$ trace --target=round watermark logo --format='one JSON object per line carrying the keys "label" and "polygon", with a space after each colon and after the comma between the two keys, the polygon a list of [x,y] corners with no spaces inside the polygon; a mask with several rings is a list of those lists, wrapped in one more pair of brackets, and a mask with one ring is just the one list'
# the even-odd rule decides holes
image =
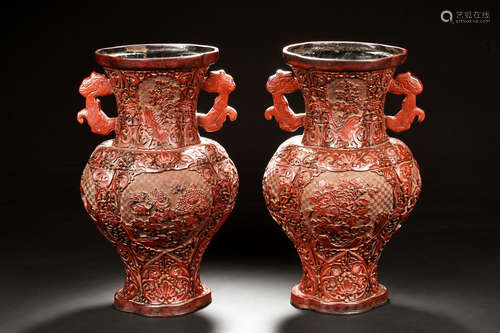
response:
{"label": "round watermark logo", "polygon": [[443,10],[441,13],[441,20],[446,23],[452,23],[453,21],[453,13],[451,11],[447,10]]}

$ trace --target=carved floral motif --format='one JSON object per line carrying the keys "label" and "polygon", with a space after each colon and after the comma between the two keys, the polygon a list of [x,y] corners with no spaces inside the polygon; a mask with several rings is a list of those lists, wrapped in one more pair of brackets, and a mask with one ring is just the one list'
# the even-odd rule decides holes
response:
{"label": "carved floral motif", "polygon": [[[299,288],[304,295],[310,295],[327,302],[350,301],[369,297],[379,290],[376,272],[376,268],[383,246],[406,219],[417,200],[421,184],[417,165],[408,149],[401,141],[391,138],[388,143],[374,147],[357,150],[326,150],[320,147],[309,147],[300,145],[300,137],[295,137],[290,139],[281,146],[271,160],[264,175],[263,190],[268,208],[272,216],[282,227],[287,235],[294,243],[301,258],[304,272]],[[341,273],[338,278],[326,281],[322,278],[338,272],[322,268],[339,254],[343,253],[348,249],[349,253],[363,259],[365,263],[362,270],[351,267],[350,263],[355,261],[348,258],[343,261],[347,271]],[[351,172],[372,173],[374,176],[343,178],[339,181],[329,182],[322,180],[328,174]],[[393,192],[382,192],[379,187],[367,179],[385,182]],[[315,185],[309,198],[309,206],[303,206],[304,189]],[[390,204],[386,210],[381,210],[380,202],[389,200]],[[330,158],[322,158],[322,153]]]}
{"label": "carved floral motif", "polygon": [[106,70],[115,94],[118,108],[118,123],[114,145],[118,147],[134,147],[148,149],[160,148],[165,149],[182,147],[199,143],[199,137],[196,122],[196,112],[197,98],[208,67],[194,68],[189,71],[170,70],[160,71],[148,71],[126,70],[107,68]]}
{"label": "carved floral motif", "polygon": [[[110,81],[99,74],[116,96],[118,111],[115,128],[116,138],[102,143],[93,152],[82,176],[81,193],[85,208],[102,234],[115,246],[125,267],[126,275],[124,287],[115,294],[115,307],[149,316],[170,316],[190,312],[210,302],[210,290],[200,282],[199,268],[203,254],[211,239],[230,214],[234,205],[238,188],[238,178],[235,166],[223,148],[214,141],[199,136],[197,118],[203,117],[203,125],[212,130],[220,129],[228,114],[232,121],[236,118],[236,111],[227,105],[228,96],[235,86],[231,76],[222,71],[215,72],[205,79],[208,67],[152,70],[129,70],[105,68]],[[206,116],[195,113],[199,89],[218,93],[214,107]],[[92,115],[102,116],[97,99],[87,99],[93,108]],[[96,126],[87,113],[78,116],[86,115],[90,126]],[[99,92],[93,96],[105,95]]]}
{"label": "carved floral motif", "polygon": [[209,206],[209,201],[207,200],[206,193],[192,185],[186,190],[184,190],[182,195],[178,201],[175,209],[177,213],[182,214],[191,214],[196,215],[205,213]]}
{"label": "carved floral motif", "polygon": [[370,218],[367,214],[369,210],[368,207],[371,198],[375,193],[380,192],[378,188],[367,183],[362,178],[353,178],[339,181],[336,185],[327,183],[325,180],[320,180],[316,190],[309,199],[312,206],[310,209],[305,211],[305,215],[311,216],[309,220],[312,226],[312,232],[323,247],[331,247],[350,248],[373,233],[373,225]]}
{"label": "carved floral motif", "polygon": [[[391,92],[396,92],[392,77],[395,68],[367,71],[327,71],[293,66],[295,80],[290,72],[279,71],[269,79],[267,89],[273,96],[274,106],[266,110],[266,118],[275,117],[282,129],[293,131],[303,125],[305,134],[290,138],[279,147],[266,168],[263,181],[263,192],[269,212],[294,244],[301,260],[303,269],[302,281],[292,291],[292,302],[298,306],[327,312],[342,313],[366,310],[386,300],[386,289],[377,282],[377,264],[384,246],[409,215],[420,194],[421,184],[418,166],[407,146],[398,139],[387,137],[384,112],[385,96],[391,84]],[[292,113],[283,94],[292,92],[298,88],[302,91],[306,108],[305,115]],[[403,110],[397,121],[407,125]],[[415,105],[407,94],[409,109]],[[419,114],[414,109],[412,115]]]}
{"label": "carved floral motif", "polygon": [[356,301],[366,297],[369,286],[369,278],[367,266],[363,258],[353,252],[347,251],[334,256],[328,264],[324,266],[321,272],[322,280],[323,292],[330,300],[337,301]]}
{"label": "carved floral motif", "polygon": [[384,100],[394,69],[390,68],[382,70],[366,72],[334,72],[310,70],[294,67],[294,71],[306,104],[306,116],[304,122],[304,128],[303,145],[323,146],[334,148],[356,148],[367,147],[384,143],[388,138],[385,132],[383,113]]}
{"label": "carved floral motif", "polygon": [[191,284],[189,271],[180,263],[166,255],[160,255],[158,258],[144,266],[141,276],[143,288],[144,297],[148,300],[150,304],[174,304],[182,301],[189,297],[190,285]]}
{"label": "carved floral motif", "polygon": [[[174,158],[168,151],[142,152],[116,148],[105,143],[97,148],[91,158],[82,178],[82,195],[87,210],[96,222],[99,229],[118,249],[126,268],[127,276],[124,288],[116,294],[118,298],[146,304],[170,304],[200,295],[204,290],[199,279],[199,266],[202,255],[209,241],[232,210],[236,197],[238,181],[235,166],[228,158],[222,147],[211,140],[202,139],[203,144],[185,150]],[[208,194],[193,185],[178,185],[169,190],[177,196],[175,203],[163,190],[156,188],[151,192],[141,191],[133,194],[128,202],[126,209],[133,217],[124,220],[121,199],[123,191],[142,173],[151,172],[195,172],[209,184],[212,193],[218,193],[210,201],[206,199]],[[155,270],[151,270],[150,260],[162,254],[166,250],[176,257],[175,269],[169,266],[170,261],[164,261],[166,266],[160,266]],[[176,276],[175,282],[171,276]],[[146,268],[149,273],[145,275]]]}
{"label": "carved floral motif", "polygon": [[330,104],[334,112],[332,115],[333,120],[336,124],[345,122],[350,116],[358,114],[362,109],[367,97],[366,86],[364,81],[359,79],[338,79],[331,82],[326,88],[326,99]]}

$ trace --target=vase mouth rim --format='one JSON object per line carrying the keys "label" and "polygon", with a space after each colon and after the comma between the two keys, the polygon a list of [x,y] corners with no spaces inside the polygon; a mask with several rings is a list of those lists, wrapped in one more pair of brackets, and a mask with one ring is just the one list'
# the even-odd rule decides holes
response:
{"label": "vase mouth rim", "polygon": [[97,49],[95,53],[97,63],[104,67],[123,69],[132,69],[143,70],[150,69],[154,70],[169,69],[191,68],[208,66],[216,62],[218,58],[219,52],[218,48],[213,46],[184,43],[159,43],[157,44],[136,44],[119,46]]}
{"label": "vase mouth rim", "polygon": [[283,48],[283,56],[287,64],[294,66],[310,69],[314,69],[336,71],[365,71],[383,69],[398,66],[404,62],[407,54],[407,50],[401,47],[375,43],[365,42],[339,41],[313,41],[294,44],[289,45]]}

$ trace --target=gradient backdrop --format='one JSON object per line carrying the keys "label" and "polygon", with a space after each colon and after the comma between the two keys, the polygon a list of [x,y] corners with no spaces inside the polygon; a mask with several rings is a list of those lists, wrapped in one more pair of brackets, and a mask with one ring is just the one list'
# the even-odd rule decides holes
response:
{"label": "gradient backdrop", "polygon": [[[498,189],[498,167],[500,111],[498,107],[498,10],[471,1],[467,7],[431,8],[403,3],[398,7],[376,5],[366,7],[357,2],[313,4],[307,0],[296,4],[287,2],[273,8],[218,8],[186,1],[89,3],[84,1],[72,3],[20,4],[2,8],[2,131],[3,140],[1,208],[0,332],[221,332],[499,332],[500,219]],[[148,319],[115,311],[111,306],[114,291],[122,286],[123,272],[119,258],[85,213],[79,195],[80,174],[92,150],[106,138],[95,135],[76,121],[76,114],[85,104],[77,90],[81,80],[92,71],[103,71],[94,61],[93,52],[96,48],[144,42],[189,42],[220,47],[220,59],[211,69],[224,69],[234,77],[238,88],[229,99],[240,115],[235,123],[226,123],[220,132],[201,134],[221,142],[237,166],[240,178],[240,191],[234,212],[212,241],[202,262],[202,280],[212,288],[214,303],[196,314],[172,319]],[[289,289],[300,280],[300,264],[292,244],[267,213],[261,191],[263,171],[278,145],[293,134],[279,130],[277,123],[264,120],[263,111],[273,102],[265,89],[266,79],[279,68],[286,69],[280,51],[286,44],[311,40],[345,40],[379,42],[408,48],[408,59],[397,72],[411,71],[422,80],[425,88],[416,103],[428,113],[426,121],[397,136],[410,147],[421,166],[423,192],[414,213],[385,249],[380,263],[379,280],[389,287],[391,303],[366,314],[351,316],[328,316],[295,309],[289,305]],[[453,24],[440,21],[441,10],[462,11],[490,11],[490,24]],[[399,110],[402,96],[388,95],[386,110],[392,114]],[[200,93],[199,112],[207,112],[215,95]],[[287,97],[296,112],[303,112],[303,100],[298,92]],[[116,113],[114,97],[103,98],[103,109],[111,116]]]}

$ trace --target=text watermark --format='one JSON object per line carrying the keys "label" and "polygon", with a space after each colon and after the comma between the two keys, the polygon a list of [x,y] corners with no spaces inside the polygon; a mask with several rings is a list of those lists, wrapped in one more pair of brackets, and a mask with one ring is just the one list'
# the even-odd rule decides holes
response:
{"label": "text watermark", "polygon": [[445,23],[458,24],[486,24],[491,22],[490,10],[475,10],[459,11],[443,10],[440,15],[441,21]]}

